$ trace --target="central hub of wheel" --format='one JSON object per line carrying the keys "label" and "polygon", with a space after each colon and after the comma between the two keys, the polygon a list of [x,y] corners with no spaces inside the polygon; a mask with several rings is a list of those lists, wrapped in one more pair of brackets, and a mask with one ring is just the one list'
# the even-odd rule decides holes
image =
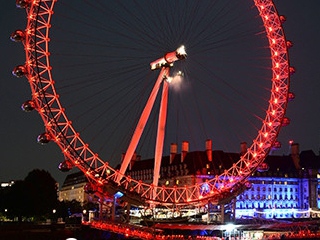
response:
{"label": "central hub of wheel", "polygon": [[185,48],[182,44],[182,46],[175,50],[175,51],[167,53],[162,58],[158,59],[150,64],[151,70],[154,70],[159,69],[163,67],[172,67],[174,62],[180,60],[185,59],[187,55],[186,50],[185,52]]}

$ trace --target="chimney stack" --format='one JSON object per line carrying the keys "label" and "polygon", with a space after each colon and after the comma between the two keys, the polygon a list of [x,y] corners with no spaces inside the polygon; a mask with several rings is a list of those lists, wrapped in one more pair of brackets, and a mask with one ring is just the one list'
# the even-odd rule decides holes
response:
{"label": "chimney stack", "polygon": [[187,154],[189,150],[189,142],[185,141],[183,141],[182,144],[181,160],[181,163],[183,163]]}
{"label": "chimney stack", "polygon": [[129,165],[129,170],[131,171],[133,166],[136,161],[140,160],[141,156],[139,154],[138,156],[136,152],[135,152],[132,157]]}
{"label": "chimney stack", "polygon": [[296,169],[301,169],[300,163],[299,148],[299,144],[297,143],[292,143],[291,146],[291,157],[294,163]]}
{"label": "chimney stack", "polygon": [[170,148],[170,163],[171,165],[177,153],[177,151],[178,147],[176,143],[171,143]]}
{"label": "chimney stack", "polygon": [[240,145],[240,156],[243,156],[247,151],[247,143],[245,142],[241,142]]}
{"label": "chimney stack", "polygon": [[206,152],[208,160],[209,161],[211,162],[212,160],[212,141],[211,139],[207,139],[206,142]]}

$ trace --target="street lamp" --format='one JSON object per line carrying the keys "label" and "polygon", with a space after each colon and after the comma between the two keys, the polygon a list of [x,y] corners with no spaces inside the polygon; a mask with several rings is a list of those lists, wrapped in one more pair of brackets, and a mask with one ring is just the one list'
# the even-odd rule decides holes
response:
{"label": "street lamp", "polygon": [[53,209],[52,212],[53,213],[52,218],[52,222],[53,224],[56,220],[55,217],[56,209]]}
{"label": "street lamp", "polygon": [[87,210],[85,209],[83,209],[82,214],[83,212],[82,217],[82,222],[85,222],[86,220],[86,216]]}

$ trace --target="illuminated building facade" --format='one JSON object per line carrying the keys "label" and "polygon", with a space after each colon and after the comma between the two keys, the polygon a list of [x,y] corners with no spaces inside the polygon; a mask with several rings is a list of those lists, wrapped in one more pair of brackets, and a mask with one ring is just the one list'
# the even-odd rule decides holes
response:
{"label": "illuminated building facade", "polygon": [[[276,218],[278,219],[320,217],[320,181],[320,157],[315,155],[313,151],[303,151],[300,153],[298,144],[292,144],[290,155],[275,156],[277,155],[269,155],[261,166],[248,180],[252,183],[252,187],[235,198],[230,205],[234,214],[236,219],[247,217],[257,217],[269,219]],[[240,154],[246,150],[246,144],[242,143],[240,153],[229,153],[211,149],[210,144],[206,143],[206,151],[199,151],[189,152],[189,146],[187,142],[183,142],[181,148],[181,153],[177,153],[177,145],[172,143],[171,147],[170,156],[163,156],[160,171],[159,185],[169,186],[180,185],[188,185],[205,182],[205,180],[221,173],[226,169],[229,169],[239,158]],[[140,157],[135,155],[132,160],[128,170],[126,173],[135,179],[151,183],[153,178],[153,159],[141,160]],[[220,205],[212,208],[214,210],[220,210]]]}
{"label": "illuminated building facade", "polygon": [[290,155],[286,156],[271,156],[267,157],[266,162],[269,166],[268,171],[262,172],[257,171],[249,180],[252,184],[252,187],[236,198],[236,218],[240,218],[244,216],[260,217],[269,219],[272,218],[320,218],[320,213],[319,209],[320,205],[320,200],[319,196],[320,190],[320,180],[319,176],[320,166],[320,157],[315,155],[313,151],[304,151],[299,154],[299,144],[294,144]]}
{"label": "illuminated building facade", "polygon": [[89,201],[90,197],[84,190],[85,185],[89,182],[88,181],[85,176],[82,172],[77,172],[75,173],[69,174],[66,178],[59,192],[59,200],[62,201],[69,201],[76,200],[82,204]]}

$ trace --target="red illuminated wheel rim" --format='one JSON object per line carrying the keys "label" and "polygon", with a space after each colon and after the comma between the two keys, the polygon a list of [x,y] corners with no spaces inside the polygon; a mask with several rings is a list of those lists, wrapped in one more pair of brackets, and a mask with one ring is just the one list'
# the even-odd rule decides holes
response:
{"label": "red illuminated wheel rim", "polygon": [[[268,104],[265,115],[263,119],[251,146],[248,146],[247,152],[229,169],[220,174],[213,177],[206,182],[206,191],[202,191],[203,183],[196,183],[192,186],[158,187],[133,179],[129,176],[122,176],[120,184],[121,188],[138,195],[147,201],[164,205],[186,206],[192,203],[200,204],[209,202],[217,203],[235,196],[243,190],[248,178],[264,160],[276,140],[284,120],[288,100],[289,90],[290,70],[287,43],[282,26],[282,20],[271,0],[254,0],[254,4],[263,23],[268,43],[271,65],[270,69],[272,86],[270,90]],[[115,182],[119,173],[109,162],[100,158],[81,137],[68,117],[65,109],[60,101],[60,96],[56,89],[52,73],[56,70],[51,67],[50,50],[50,35],[51,27],[51,19],[53,15],[56,1],[52,0],[26,1],[27,23],[24,42],[26,55],[26,65],[18,72],[27,77],[32,91],[32,103],[41,116],[44,123],[47,135],[41,137],[43,141],[49,140],[53,141],[61,148],[66,160],[86,174],[95,187],[102,192],[106,189],[116,186]]]}

